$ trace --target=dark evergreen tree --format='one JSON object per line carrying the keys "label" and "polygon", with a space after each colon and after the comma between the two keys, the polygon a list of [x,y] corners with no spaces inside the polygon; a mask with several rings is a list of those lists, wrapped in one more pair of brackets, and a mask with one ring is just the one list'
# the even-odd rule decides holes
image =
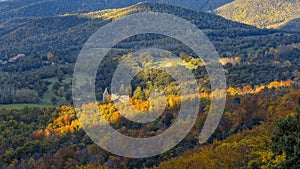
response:
{"label": "dark evergreen tree", "polygon": [[280,155],[284,153],[286,154],[286,160],[275,167],[273,168],[283,168],[296,169],[300,168],[300,109],[298,109],[297,114],[293,116],[289,116],[288,118],[281,120],[277,123],[278,129],[274,134],[272,137],[272,149],[274,153],[274,155]]}

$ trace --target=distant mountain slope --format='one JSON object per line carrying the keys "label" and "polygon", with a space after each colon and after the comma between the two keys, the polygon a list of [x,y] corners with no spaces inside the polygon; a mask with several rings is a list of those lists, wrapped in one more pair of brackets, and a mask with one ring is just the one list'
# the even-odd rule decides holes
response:
{"label": "distant mountain slope", "polygon": [[300,31],[300,18],[296,19],[294,19],[290,21],[284,25],[279,28],[283,30],[294,31]]}
{"label": "distant mountain slope", "polygon": [[[13,29],[10,27],[6,27],[0,28],[0,59],[5,59],[5,56],[9,57],[21,53],[28,55],[45,55],[49,52],[59,53],[63,57],[67,58],[68,56],[73,57],[77,54],[84,43],[88,38],[92,34],[104,24],[111,21],[110,20],[129,14],[144,11],[161,12],[173,14],[191,21],[198,26],[203,29],[211,30],[212,33],[222,36],[228,34],[228,32],[238,32],[237,29],[244,31],[242,32],[253,31],[254,27],[239,23],[230,21],[218,16],[202,12],[197,12],[183,8],[170,5],[166,5],[150,3],[140,3],[137,5],[125,8],[83,13],[79,13],[50,17],[34,19],[29,20],[27,23],[17,26]],[[105,16],[101,15],[105,12]]]}
{"label": "distant mountain slope", "polygon": [[54,16],[60,14],[76,12],[81,11],[93,11],[114,8],[118,8],[130,6],[135,4],[139,2],[149,2],[164,3],[176,5],[197,10],[211,10],[223,5],[232,1],[233,0],[191,0],[187,1],[177,0],[9,0],[11,1],[0,2],[0,24],[11,19],[29,17],[37,17]]}
{"label": "distant mountain slope", "polygon": [[[297,51],[289,52],[289,48],[285,49],[283,45],[291,44],[292,48],[296,44],[300,44],[300,33],[288,33],[277,30],[259,29],[255,27],[236,22],[231,21],[219,16],[203,12],[199,12],[176,6],[151,3],[141,3],[125,8],[104,10],[91,12],[80,12],[50,17],[28,19],[26,23],[20,24],[15,24],[14,28],[7,26],[0,28],[0,81],[1,85],[19,89],[32,89],[33,94],[38,94],[40,103],[47,104],[55,103],[64,104],[64,101],[71,101],[70,95],[71,91],[62,93],[57,90],[53,91],[54,82],[63,80],[66,75],[69,79],[73,72],[73,67],[77,57],[83,45],[92,34],[102,26],[117,18],[134,13],[141,12],[160,12],[172,14],[185,19],[198,26],[208,37],[226,63],[226,70],[233,72],[228,78],[230,86],[242,86],[250,83],[254,85],[269,83],[275,80],[287,80],[292,73],[285,73],[289,64],[288,71],[298,70],[299,56]],[[103,61],[103,71],[99,72],[101,78],[108,79],[112,78],[113,69],[117,64],[118,59],[125,54],[142,49],[154,47],[158,47],[169,51],[184,58],[194,60],[188,56],[195,56],[188,47],[172,38],[156,35],[147,34],[130,37],[117,44],[113,50],[107,55],[107,59]],[[5,97],[2,97],[2,103],[17,103],[15,96],[9,88],[1,89],[7,93]],[[102,79],[97,79],[99,89],[96,93],[102,98],[101,90],[106,88],[110,82]],[[204,86],[208,85],[208,81],[202,72],[206,72],[205,67],[199,67],[196,73],[198,78],[205,79],[203,82]],[[16,56],[25,56],[14,61],[10,62]],[[32,97],[27,97],[31,100],[21,101],[33,103]],[[277,55],[283,51],[289,54],[283,55]],[[70,87],[65,87],[60,89],[65,91]],[[63,95],[65,99],[57,101]],[[115,29],[123,29],[119,27]],[[276,48],[280,46],[280,50]],[[62,81],[61,85],[64,86]]]}
{"label": "distant mountain slope", "polygon": [[300,17],[300,0],[242,0],[235,0],[234,2],[230,3],[219,8],[215,10],[217,14],[226,18],[232,20],[259,27],[260,28],[279,28],[287,23],[292,20]]}

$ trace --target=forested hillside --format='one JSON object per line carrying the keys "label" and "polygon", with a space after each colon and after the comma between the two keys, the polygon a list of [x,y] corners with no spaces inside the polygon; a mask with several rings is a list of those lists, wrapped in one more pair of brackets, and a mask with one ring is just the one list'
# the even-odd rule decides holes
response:
{"label": "forested hillside", "polygon": [[[19,26],[15,29],[10,29],[10,27],[5,27],[0,33],[0,43],[2,47],[0,50],[1,85],[2,83],[0,102],[3,103],[32,103],[61,105],[62,104],[71,103],[71,90],[70,90],[73,65],[85,41],[97,30],[103,25],[119,17],[133,13],[146,11],[161,12],[173,14],[189,20],[203,30],[212,42],[223,59],[224,66],[228,63],[233,63],[227,65],[228,77],[230,86],[239,86],[248,84],[257,85],[269,83],[275,80],[283,80],[294,79],[298,76],[293,72],[298,69],[299,57],[297,57],[299,53],[300,36],[298,33],[290,34],[274,30],[258,29],[254,27],[227,20],[221,17],[206,13],[197,12],[183,8],[167,5],[145,3],[126,8],[93,12],[79,13],[30,20],[28,23]],[[176,53],[189,62],[195,65],[199,65],[195,59],[191,59],[193,54],[183,45],[165,37],[157,37],[149,38],[141,36],[137,36],[126,40],[117,45],[117,51],[124,49],[128,52],[135,52],[126,50],[132,46],[152,46],[156,44],[166,44],[170,43],[173,45],[165,45],[167,49]],[[111,55],[107,58],[106,65],[102,66],[106,73],[99,71],[99,76],[105,77],[109,78],[112,74],[115,66],[115,58],[119,58],[128,53],[112,51]],[[104,82],[98,81],[99,85],[97,96],[101,97],[101,93],[106,88],[109,81]],[[205,69],[202,65],[194,70],[198,77],[205,75]],[[18,58],[17,56],[25,54],[25,57]],[[207,81],[204,88],[208,89]]]}
{"label": "forested hillside", "polygon": [[[0,12],[10,19],[0,26],[0,169],[33,168],[78,169],[163,168],[186,169],[245,168],[299,168],[300,92],[300,32],[294,31],[263,29],[225,19],[219,16],[171,5],[152,3],[140,3],[124,8],[100,10],[95,9],[99,2],[113,5],[114,1],[77,1],[72,6],[68,0],[55,1],[16,0],[0,4]],[[225,109],[218,128],[205,144],[199,144],[199,133],[203,127],[209,112],[213,96],[209,77],[204,63],[189,47],[175,39],[163,35],[145,34],[128,37],[116,44],[100,63],[94,85],[87,80],[74,82],[72,78],[76,59],[84,44],[92,34],[104,25],[121,17],[140,12],[159,12],[172,14],[188,20],[204,32],[215,47],[220,56],[220,62],[223,66],[227,84]],[[187,136],[173,149],[153,157],[137,159],[121,157],[106,151],[93,142],[85,132],[82,123],[78,118],[78,113],[73,105],[72,90],[72,83],[80,83],[80,88],[73,89],[80,92],[84,88],[91,90],[90,86],[95,85],[97,102],[83,105],[86,109],[96,104],[101,112],[100,120],[88,116],[83,121],[94,127],[103,127],[95,121],[105,120],[121,134],[136,138],[152,137],[163,133],[176,123],[182,102],[199,99],[199,109],[196,122]],[[111,80],[120,61],[133,57],[133,53],[145,48],[159,47],[177,55],[180,62],[164,58],[165,53],[142,53],[143,59],[134,63],[129,62],[127,66],[135,66],[140,69],[144,66],[154,66],[138,73],[132,80],[129,86],[120,85],[120,91],[129,95],[128,102],[119,101],[113,104],[113,95],[102,95],[106,91],[111,92]],[[138,119],[146,111],[154,113],[152,104],[148,99],[155,88],[163,91],[166,96],[165,103],[156,100],[160,108],[164,108],[162,114],[155,120],[149,123],[133,122],[123,116],[117,106],[126,106],[130,103],[137,112],[126,112]],[[190,70],[198,84],[197,89],[199,93],[181,96],[180,86],[168,72],[156,68],[160,66],[165,67],[171,66],[185,67]],[[182,75],[181,69],[169,69],[173,75]],[[288,24],[288,30],[293,29],[297,19]],[[70,5],[70,8],[57,8],[60,4]],[[118,5],[128,5],[129,1],[121,1]],[[208,5],[217,1],[200,1]],[[46,4],[51,6],[48,11],[44,11]],[[288,1],[293,4],[299,1]]]}
{"label": "forested hillside", "polygon": [[[220,17],[204,13],[198,13],[191,10],[187,10],[183,8],[165,5],[145,4],[141,4],[122,9],[110,10],[99,16],[97,13],[104,13],[101,12],[74,14],[63,16],[57,16],[49,18],[31,19],[28,23],[20,25],[13,29],[10,27],[5,27],[0,30],[0,43],[2,47],[0,53],[0,60],[4,57],[11,57],[19,53],[23,53],[28,55],[41,54],[45,54],[49,52],[47,48],[52,48],[60,52],[68,50],[70,48],[80,48],[90,35],[111,19],[115,19],[129,14],[138,12],[149,11],[171,13],[185,18],[186,19],[191,20],[202,29],[211,29],[215,30],[228,29],[239,29],[248,28],[250,32],[251,27],[242,24],[231,22]],[[24,44],[29,41],[32,42],[30,46]],[[67,55],[72,55],[73,53],[68,52]],[[68,58],[69,56],[64,55],[64,58]],[[257,32],[259,30],[252,30]],[[81,36],[76,36],[78,34]]]}
{"label": "forested hillside", "polygon": [[[173,168],[177,169],[188,168],[262,168],[275,167],[291,168],[299,165],[299,158],[297,154],[300,146],[299,141],[299,129],[300,109],[296,110],[300,105],[299,90],[288,80],[287,82],[273,82],[265,86],[260,86],[253,88],[246,86],[242,88],[232,88],[228,89],[225,112],[218,128],[208,142],[200,146],[198,142],[199,133],[207,116],[210,103],[209,96],[200,96],[201,108],[195,125],[188,135],[181,143],[171,150],[160,155],[145,159],[135,159],[120,157],[107,152],[96,145],[85,133],[76,115],[74,108],[69,106],[64,106],[57,108],[46,107],[42,108],[25,108],[21,110],[5,109],[0,109],[1,120],[0,129],[1,150],[0,154],[1,168],[47,168],[51,167],[58,168],[99,168],[103,169],[110,168],[116,169],[123,168]],[[175,96],[169,96],[166,109],[159,119],[147,124],[132,123],[121,116],[113,104],[99,104],[103,116],[118,132],[133,137],[150,137],[160,134],[173,124],[177,116],[177,111],[181,100]],[[131,99],[138,110],[145,110],[149,105],[146,101]]]}
{"label": "forested hillside", "polygon": [[212,10],[229,2],[232,0],[191,0],[187,1],[175,0],[170,1],[160,0],[71,0],[73,1],[67,0],[8,0],[10,1],[0,2],[0,25],[7,24],[7,22],[21,23],[24,22],[24,19],[28,19],[40,17],[45,17],[54,16],[67,13],[71,13],[83,11],[93,11],[107,9],[127,7],[135,4],[139,2],[151,2],[164,3],[176,5],[185,7],[200,11]]}
{"label": "forested hillside", "polygon": [[294,19],[300,18],[300,0],[274,0],[270,1],[266,0],[236,0],[233,2],[225,5],[215,10],[217,14],[231,20],[236,21],[247,24],[256,26],[260,28],[279,28],[283,26],[289,22]]}

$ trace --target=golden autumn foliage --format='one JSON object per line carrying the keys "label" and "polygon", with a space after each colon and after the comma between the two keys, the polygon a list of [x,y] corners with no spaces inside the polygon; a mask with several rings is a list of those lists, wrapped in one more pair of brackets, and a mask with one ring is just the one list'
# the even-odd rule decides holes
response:
{"label": "golden autumn foliage", "polygon": [[[274,166],[285,160],[285,154],[274,156],[271,147],[271,135],[276,129],[274,122],[280,119],[285,118],[290,114],[295,113],[295,109],[299,106],[300,89],[292,88],[292,81],[284,81],[276,82],[276,81],[267,85],[253,88],[249,85],[239,88],[228,88],[227,92],[230,93],[227,97],[226,108],[221,121],[217,130],[218,134],[227,133],[218,139],[214,139],[209,144],[197,146],[193,149],[185,151],[183,155],[170,159],[159,164],[156,168],[176,168],[180,169],[185,168],[246,168],[267,168],[271,165]],[[117,131],[129,136],[136,137],[151,137],[163,133],[165,129],[166,121],[162,120],[155,123],[151,123],[144,126],[139,129],[129,129],[130,123],[123,122],[123,118],[114,104],[91,104],[83,105],[87,110],[94,105],[100,110],[102,117],[109,121],[112,125],[117,126]],[[81,128],[80,122],[77,118],[74,108],[69,106],[63,106],[58,109],[57,116],[44,130],[36,130],[31,137],[35,140],[42,140],[46,137],[58,137],[67,133],[72,133]],[[199,132],[207,115],[209,104],[209,97],[199,98],[203,108],[199,114],[195,126],[188,136],[185,138],[186,142],[198,139]],[[65,159],[64,163],[58,160],[56,164],[74,166],[77,162],[71,157],[75,149],[69,147],[60,151],[55,154],[55,159]],[[168,95],[167,100],[166,110],[162,116],[164,118],[168,115],[176,117],[176,112],[182,98],[178,96]],[[147,109],[147,101],[143,101],[135,99],[131,99],[131,101],[138,110]],[[103,164],[92,164],[78,165],[77,168],[104,168]],[[97,154],[99,150],[96,145],[90,145],[87,149],[88,154]],[[17,165],[18,161],[11,161],[11,166]],[[196,96],[188,96],[184,99],[191,99]],[[124,162],[115,159],[114,163]],[[172,117],[169,122],[175,121]],[[103,157],[102,161],[107,160]],[[34,165],[33,159],[31,162]]]}
{"label": "golden autumn foliage", "polygon": [[273,1],[265,0],[236,0],[215,10],[217,14],[228,19],[239,22],[255,26],[261,28],[278,28],[286,24],[293,19],[300,18],[300,1],[288,0],[271,0]]}
{"label": "golden autumn foliage", "polygon": [[170,168],[179,169],[183,168],[187,169],[191,169],[195,168],[199,169],[216,168],[227,168],[225,169],[234,168],[241,168],[247,166],[251,168],[257,164],[263,164],[263,167],[270,163],[276,164],[284,160],[284,157],[278,157],[275,159],[271,159],[272,155],[273,155],[270,149],[270,142],[271,144],[270,136],[271,132],[270,131],[267,124],[263,124],[257,127],[252,130],[246,130],[238,133],[228,138],[223,141],[216,141],[210,145],[197,148],[191,151],[188,151],[181,156],[161,163],[156,169],[166,169]]}
{"label": "golden autumn foliage", "polygon": [[[297,107],[299,107],[300,95],[300,89],[289,89],[287,93],[280,97],[274,95],[275,97],[271,95],[263,96],[265,92],[258,93],[243,100],[241,102],[242,107],[246,105],[252,106],[250,103],[255,100],[258,105],[253,106],[259,108],[255,109],[252,116],[257,116],[265,118],[264,122],[260,122],[260,125],[256,126],[251,129],[245,129],[234,134],[221,141],[216,140],[211,144],[201,146],[192,150],[187,151],[179,157],[173,158],[162,163],[155,168],[159,169],[172,168],[179,169],[183,168],[187,169],[200,168],[198,169],[217,168],[260,168],[266,169],[272,166],[276,166],[285,160],[285,154],[273,156],[274,155],[271,149],[271,137],[273,133],[277,128],[275,124],[277,120],[285,118],[291,114],[295,113]],[[229,113],[231,112],[225,112],[220,126],[227,126],[227,128],[219,128],[223,131],[227,131],[238,125],[245,116],[237,112]],[[284,83],[276,82],[272,84],[286,84]],[[227,109],[236,109],[233,107],[227,107]],[[231,97],[226,101],[231,102]],[[240,108],[235,111],[243,111]]]}
{"label": "golden autumn foliage", "polygon": [[270,83],[266,85],[255,86],[254,89],[251,85],[247,85],[242,88],[243,89],[230,87],[227,89],[227,93],[231,94],[229,95],[247,94],[253,94],[261,92],[263,89],[267,88],[271,89],[273,88],[288,87],[292,86],[293,82],[290,80],[286,80],[288,81],[275,81]]}
{"label": "golden autumn foliage", "polygon": [[[68,133],[68,132],[73,133],[74,131],[79,129],[82,128],[80,123],[77,118],[75,113],[75,109],[73,107],[69,106],[62,106],[60,109],[58,118],[57,118],[52,122],[54,123],[50,123],[43,132],[42,134],[46,135],[44,136],[58,135],[62,135]],[[41,134],[41,131],[38,131],[34,133],[34,137],[37,137],[38,134]]]}
{"label": "golden autumn foliage", "polygon": [[81,14],[82,17],[95,18],[93,19],[100,18],[106,20],[112,19],[114,20],[127,15],[138,11],[141,10],[133,6],[130,7],[123,8],[117,9],[112,9],[104,10],[93,12],[85,13]]}
{"label": "golden autumn foliage", "polygon": [[241,62],[241,58],[237,56],[238,57],[228,58],[221,58],[220,61],[222,65],[226,65],[227,63],[231,63],[233,65],[240,64]]}

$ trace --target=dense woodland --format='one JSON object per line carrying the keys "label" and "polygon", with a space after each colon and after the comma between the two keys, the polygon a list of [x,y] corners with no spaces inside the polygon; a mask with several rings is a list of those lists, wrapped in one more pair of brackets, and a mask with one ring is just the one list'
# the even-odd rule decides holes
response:
{"label": "dense woodland", "polygon": [[[205,168],[216,168],[222,166],[222,168],[278,168],[282,166],[289,168],[299,165],[298,153],[299,149],[299,122],[300,112],[296,110],[300,107],[299,89],[294,88],[290,82],[274,82],[266,86],[254,89],[246,86],[242,89],[228,89],[228,96],[223,117],[217,130],[205,145],[199,145],[198,136],[208,112],[210,101],[209,96],[200,96],[200,102],[201,108],[195,126],[188,136],[175,148],[161,155],[145,159],[132,159],[115,156],[103,150],[93,143],[81,128],[81,124],[76,117],[75,110],[71,106],[35,108],[26,108],[18,110],[1,109],[1,163],[4,168],[48,168],[52,166],[58,168],[95,168],[135,168],[151,167],[164,168],[193,168],[201,166]],[[103,104],[99,105],[104,118],[110,122],[113,127],[123,134],[134,137],[150,137],[161,133],[170,126],[175,119],[180,101],[176,96],[169,96],[166,110],[158,120],[148,124],[133,123],[120,116],[113,104]],[[141,100],[131,99],[139,110],[147,109],[148,103]]]}
{"label": "dense woodland", "polygon": [[[79,12],[67,15],[53,16],[60,13],[49,8],[49,13],[34,17],[30,16],[6,23],[8,26],[0,27],[0,141],[0,168],[98,168],[102,169],[111,168],[250,168],[299,168],[300,137],[299,133],[300,127],[300,33],[296,31],[288,31],[269,29],[259,29],[252,26],[230,21],[218,16],[174,6],[149,3],[141,3],[128,8],[109,10],[103,16],[103,11],[89,12]],[[160,155],[145,159],[133,159],[116,156],[98,147],[86,134],[83,129],[72,104],[72,82],[72,75],[76,59],[83,45],[92,34],[105,24],[125,15],[147,11],[169,13],[187,19],[199,27],[209,38],[221,57],[220,61],[224,67],[228,87],[226,105],[220,125],[208,141],[201,146],[198,142],[198,137],[208,113],[212,95],[205,65],[188,47],[174,39],[161,35],[147,34],[130,37],[118,43],[107,55],[99,66],[96,79],[96,88],[97,104],[102,113],[102,117],[114,128],[122,134],[133,137],[151,137],[163,132],[174,123],[181,105],[179,86],[167,72],[153,68],[143,71],[136,75],[129,86],[120,86],[121,94],[129,94],[131,102],[136,110],[143,111],[151,109],[148,99],[152,89],[164,90],[167,97],[166,109],[158,119],[150,123],[135,123],[121,116],[116,107],[110,99],[103,101],[103,93],[106,88],[110,91],[110,84],[114,72],[121,61],[140,49],[159,46],[177,55],[185,66],[191,70],[197,81],[199,93],[185,99],[199,99],[200,107],[197,120],[192,130],[181,143],[174,148]],[[13,14],[20,15],[27,10],[39,9],[46,3],[53,3],[57,1],[45,1],[37,4],[32,0],[32,6],[18,10]],[[171,62],[162,59],[155,61],[146,58],[134,65],[139,66],[155,64],[160,65]],[[26,106],[20,109],[3,107],[14,104],[35,104],[36,106]],[[26,56],[10,62],[10,59],[22,53]],[[2,5],[0,13],[12,14]],[[13,4],[21,6],[29,0]],[[88,87],[92,85],[86,82],[81,86]],[[62,13],[73,12],[73,9],[68,9]],[[82,9],[92,10],[89,5]],[[155,58],[164,58],[163,54]],[[178,70],[171,73],[179,74]]]}

